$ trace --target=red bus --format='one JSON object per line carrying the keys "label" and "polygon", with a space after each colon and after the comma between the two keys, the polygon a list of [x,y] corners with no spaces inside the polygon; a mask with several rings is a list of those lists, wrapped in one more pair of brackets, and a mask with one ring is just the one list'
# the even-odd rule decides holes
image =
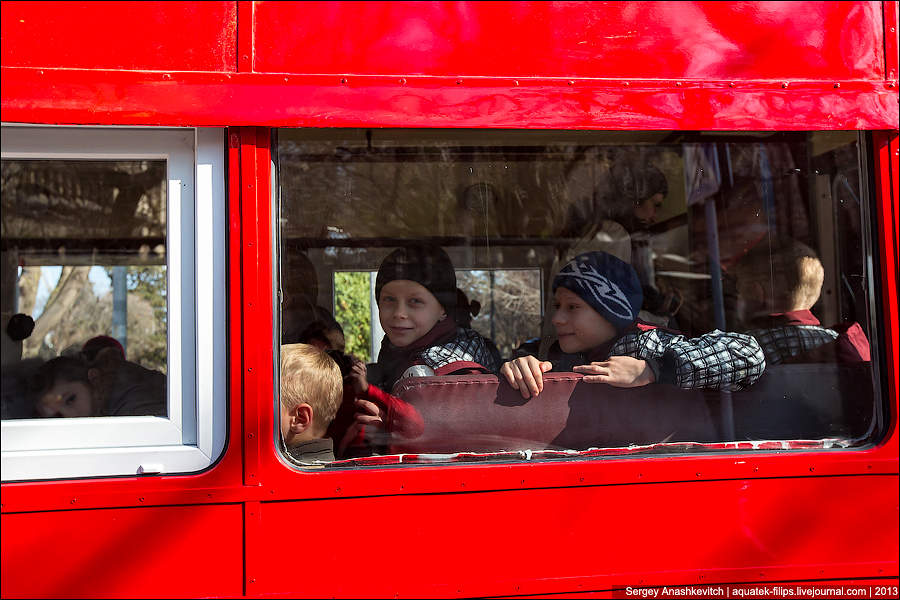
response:
{"label": "red bus", "polygon": [[[727,593],[764,585],[795,597],[854,584],[871,597],[898,595],[898,2],[205,2],[2,2],[2,376],[2,596],[7,597],[484,597]],[[314,341],[367,364],[371,381],[388,352],[379,274],[396,249],[438,245],[452,263],[456,325],[492,343],[497,363],[472,374],[424,369],[386,389],[422,418],[417,434],[368,425],[359,447],[335,439],[333,460],[291,460],[280,423],[283,345]],[[612,256],[637,277],[642,332],[697,348],[730,335],[738,349],[681,367],[668,349],[642,360],[657,367],[649,385],[629,389],[587,381],[572,369],[553,366],[539,395],[523,398],[496,368],[518,356],[550,358],[563,347],[555,299],[559,270],[586,251]]]}

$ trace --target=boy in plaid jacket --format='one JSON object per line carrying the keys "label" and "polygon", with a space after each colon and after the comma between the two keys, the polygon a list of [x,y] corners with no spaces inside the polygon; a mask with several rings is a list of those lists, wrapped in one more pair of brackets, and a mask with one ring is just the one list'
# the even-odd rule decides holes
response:
{"label": "boy in plaid jacket", "polygon": [[815,252],[804,244],[789,238],[775,239],[772,244],[760,243],[748,252],[735,267],[738,294],[738,316],[746,325],[748,334],[753,336],[763,348],[768,364],[837,362],[844,363],[866,362],[870,360],[869,343],[860,325],[855,322],[845,322],[825,328],[810,310],[819,299],[824,280],[824,269]]}
{"label": "boy in plaid jacket", "polygon": [[526,398],[539,394],[543,388],[543,373],[551,370],[583,373],[585,383],[605,383],[619,387],[636,387],[654,383],[668,383],[684,389],[700,388],[742,390],[758,379],[765,369],[763,350],[752,336],[735,333],[715,331],[690,340],[679,334],[636,321],[642,302],[641,286],[636,273],[630,265],[605,252],[589,252],[578,256],[568,263],[554,279],[555,309],[552,319],[563,355],[556,360],[542,361],[531,355],[517,358],[504,364],[500,374]]}

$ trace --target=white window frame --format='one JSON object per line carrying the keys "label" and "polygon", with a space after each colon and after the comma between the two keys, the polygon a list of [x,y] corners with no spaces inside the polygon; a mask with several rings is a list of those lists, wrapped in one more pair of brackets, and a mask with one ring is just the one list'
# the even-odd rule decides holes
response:
{"label": "white window frame", "polygon": [[176,128],[73,127],[2,125],[2,159],[116,160],[165,159],[167,167],[167,389],[168,417],[151,416],[5,420],[0,425],[2,481],[12,481],[120,475],[185,473],[203,470],[216,461],[226,444],[226,297],[225,280],[226,226],[224,130],[212,128]]}

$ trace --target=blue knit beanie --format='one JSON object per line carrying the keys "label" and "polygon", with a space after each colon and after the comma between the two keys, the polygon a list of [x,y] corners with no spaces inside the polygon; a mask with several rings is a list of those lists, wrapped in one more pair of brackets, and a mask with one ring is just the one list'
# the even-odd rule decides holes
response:
{"label": "blue knit beanie", "polygon": [[563,287],[575,293],[615,327],[618,331],[622,331],[636,320],[641,307],[643,298],[641,285],[636,272],[629,264],[605,252],[596,251],[578,255],[564,267],[553,280],[553,292],[559,287]]}

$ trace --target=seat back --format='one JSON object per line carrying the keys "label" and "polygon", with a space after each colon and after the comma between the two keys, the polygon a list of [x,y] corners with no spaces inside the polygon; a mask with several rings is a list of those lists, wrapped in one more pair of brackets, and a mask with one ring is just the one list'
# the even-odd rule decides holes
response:
{"label": "seat back", "polygon": [[439,453],[553,449],[571,449],[582,450],[593,447],[613,447],[669,441],[714,441],[719,436],[702,392],[680,390],[671,386],[655,385],[631,389],[615,388],[607,385],[583,383],[580,375],[572,373],[549,373],[545,375],[543,392],[535,398],[525,399],[505,382],[492,375],[470,375],[410,378],[397,383],[394,393],[417,408],[425,421],[425,433],[419,438],[398,443],[391,449],[396,452]]}
{"label": "seat back", "polygon": [[870,363],[841,364],[837,363],[776,365],[769,367],[760,379],[748,390],[733,394],[735,437],[739,440],[760,440],[846,438],[853,439],[865,436],[874,421],[873,384]]}
{"label": "seat back", "polygon": [[[395,442],[391,452],[440,453],[560,449],[583,450],[594,447],[618,447],[669,442],[711,442],[726,441],[721,424],[723,393],[711,390],[683,390],[664,384],[627,389],[583,382],[581,375],[570,373],[546,373],[543,392],[535,398],[523,399],[517,390],[492,375],[467,375],[407,378],[398,383],[393,392],[420,411],[426,426],[422,437]],[[733,408],[735,440],[777,440],[786,439],[861,438],[870,430],[874,419],[871,370],[868,363],[851,364],[791,364],[770,367],[755,385],[745,391],[728,394]]]}

